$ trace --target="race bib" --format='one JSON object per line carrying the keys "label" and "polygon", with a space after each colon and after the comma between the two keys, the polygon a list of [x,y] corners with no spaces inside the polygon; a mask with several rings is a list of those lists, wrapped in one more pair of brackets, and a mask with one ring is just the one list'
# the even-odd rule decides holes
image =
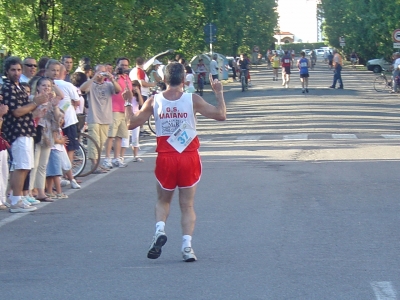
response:
{"label": "race bib", "polygon": [[290,63],[290,60],[288,59],[284,59],[285,64],[286,63]]}
{"label": "race bib", "polygon": [[196,130],[190,126],[187,122],[183,122],[177,129],[167,140],[169,144],[173,147],[180,153],[182,153],[191,142],[197,135]]}
{"label": "race bib", "polygon": [[307,67],[308,66],[306,62],[303,62],[299,64],[301,65],[299,66],[303,67]]}

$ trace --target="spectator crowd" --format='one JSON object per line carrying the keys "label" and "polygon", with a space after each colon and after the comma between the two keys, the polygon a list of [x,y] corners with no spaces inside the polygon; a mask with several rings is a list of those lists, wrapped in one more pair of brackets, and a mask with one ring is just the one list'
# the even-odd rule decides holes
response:
{"label": "spectator crowd", "polygon": [[[124,157],[127,147],[132,147],[135,162],[144,162],[139,156],[139,137],[151,134],[140,127],[128,131],[126,113],[138,111],[151,92],[163,79],[161,61],[155,60],[152,67],[152,72],[148,76],[144,67],[144,58],[138,57],[132,69],[130,60],[125,57],[117,58],[115,67],[111,64],[98,64],[92,67],[89,57],[83,57],[74,71],[74,62],[72,56],[66,55],[59,60],[43,57],[38,60],[32,57],[21,58],[13,56],[7,57],[4,62],[4,74],[0,81],[0,210],[8,210],[13,213],[30,212],[37,209],[36,205],[42,202],[51,202],[69,197],[62,191],[62,187],[69,186],[73,189],[81,189],[80,182],[73,177],[74,153],[79,147],[79,133],[85,130],[98,146],[88,140],[88,155],[94,173],[101,174],[107,173],[111,168],[122,168],[127,166]],[[105,150],[105,158],[102,164],[98,164],[99,155],[97,146]]]}

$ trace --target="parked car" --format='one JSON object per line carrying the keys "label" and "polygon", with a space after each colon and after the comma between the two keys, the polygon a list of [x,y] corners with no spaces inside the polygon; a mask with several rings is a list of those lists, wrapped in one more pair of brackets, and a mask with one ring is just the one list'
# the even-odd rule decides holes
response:
{"label": "parked car", "polygon": [[312,50],[308,49],[302,49],[301,52],[305,52],[306,55],[309,55],[309,52]]}
{"label": "parked car", "polygon": [[369,71],[373,71],[375,73],[379,73],[383,70],[387,70],[391,69],[392,65],[391,63],[387,61],[383,58],[378,58],[380,59],[372,59],[367,61],[367,68]]}
{"label": "parked car", "polygon": [[316,50],[317,57],[323,57],[326,50],[324,49],[316,49],[315,52]]}

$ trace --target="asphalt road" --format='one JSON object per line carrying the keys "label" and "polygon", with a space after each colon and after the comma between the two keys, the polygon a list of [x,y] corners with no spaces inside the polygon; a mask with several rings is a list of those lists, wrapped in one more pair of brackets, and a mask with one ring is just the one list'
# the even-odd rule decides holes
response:
{"label": "asphalt road", "polygon": [[[289,89],[283,89],[280,82],[273,82],[271,72],[262,66],[252,70],[252,88],[243,94],[237,82],[226,85],[225,94],[228,112],[228,121],[218,122],[199,118],[198,132],[202,143],[203,174],[196,197],[197,224],[192,243],[199,261],[192,263],[181,262],[180,214],[176,195],[166,229],[168,241],[159,260],[147,260],[146,255],[154,230],[155,179],[153,173],[155,157],[153,136],[142,140],[142,155],[145,163],[130,163],[127,168],[115,170],[106,175],[84,177],[81,191],[67,190],[69,199],[41,205],[36,212],[21,215],[0,211],[0,299],[279,299],[368,299],[389,300],[398,299],[400,290],[399,237],[400,205],[398,200],[400,164],[399,134],[400,98],[396,95],[375,93],[372,86],[374,75],[369,72],[343,69],[344,90],[329,90],[333,76],[326,66],[319,64],[310,74],[310,94],[302,94],[297,72],[292,77]],[[214,102],[212,94],[206,92],[205,97],[210,103]]]}

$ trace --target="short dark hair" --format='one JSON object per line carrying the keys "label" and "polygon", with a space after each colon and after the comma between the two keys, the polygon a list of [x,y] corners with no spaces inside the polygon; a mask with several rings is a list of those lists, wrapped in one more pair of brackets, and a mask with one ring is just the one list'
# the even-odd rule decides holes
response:
{"label": "short dark hair", "polygon": [[60,60],[61,60],[62,64],[63,63],[65,59],[70,58],[72,59],[72,56],[68,55],[63,55]]}
{"label": "short dark hair", "polygon": [[79,62],[79,66],[82,68],[84,65],[89,64],[90,64],[90,58],[88,57],[82,57]]}
{"label": "short dark hair", "polygon": [[37,60],[35,58],[31,57],[26,57],[25,59],[24,57],[23,63],[25,63],[28,59],[32,59]]}
{"label": "short dark hair", "polygon": [[136,64],[139,65],[143,65],[144,63],[144,58],[142,57],[137,57],[136,60]]}
{"label": "short dark hair", "polygon": [[70,81],[74,86],[79,87],[85,82],[87,81],[87,75],[84,73],[80,72],[76,72],[70,75]]}
{"label": "short dark hair", "polygon": [[185,67],[186,73],[190,74],[193,73],[192,70],[193,69],[189,66],[187,66]]}
{"label": "short dark hair", "polygon": [[116,62],[117,66],[121,60],[127,60],[128,62],[128,64],[130,64],[130,60],[128,58],[124,57],[121,57],[117,58]]}
{"label": "short dark hair", "polygon": [[166,66],[165,73],[165,83],[171,86],[178,86],[182,84],[184,79],[184,66],[180,63],[176,62],[172,62]]}
{"label": "short dark hair", "polygon": [[45,57],[41,57],[39,60],[38,65],[39,70],[45,69],[47,63],[50,58],[46,56],[43,56]]}
{"label": "short dark hair", "polygon": [[4,70],[5,74],[11,67],[13,65],[19,64],[21,67],[22,69],[22,62],[20,58],[16,56],[9,56],[4,62]]}

